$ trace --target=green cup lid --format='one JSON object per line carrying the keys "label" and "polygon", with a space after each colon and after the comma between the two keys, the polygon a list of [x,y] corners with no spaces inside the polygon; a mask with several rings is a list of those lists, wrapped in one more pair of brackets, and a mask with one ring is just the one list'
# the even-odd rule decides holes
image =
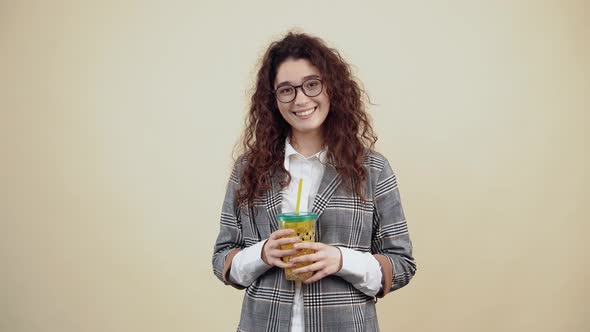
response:
{"label": "green cup lid", "polygon": [[288,212],[290,213],[282,213],[277,216],[277,220],[281,222],[300,222],[312,220],[312,219],[315,220],[319,217],[316,213],[312,212],[300,212],[299,215],[298,215],[293,212]]}

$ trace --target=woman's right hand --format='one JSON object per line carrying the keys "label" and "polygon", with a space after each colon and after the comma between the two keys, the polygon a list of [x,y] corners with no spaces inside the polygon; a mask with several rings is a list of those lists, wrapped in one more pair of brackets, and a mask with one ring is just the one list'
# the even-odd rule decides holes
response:
{"label": "woman's right hand", "polygon": [[282,250],[280,246],[297,243],[301,241],[298,236],[288,237],[294,233],[294,229],[281,229],[273,232],[263,246],[261,256],[262,260],[268,265],[272,266],[276,266],[280,268],[292,268],[295,264],[283,262],[282,257],[296,254],[299,250],[295,249]]}

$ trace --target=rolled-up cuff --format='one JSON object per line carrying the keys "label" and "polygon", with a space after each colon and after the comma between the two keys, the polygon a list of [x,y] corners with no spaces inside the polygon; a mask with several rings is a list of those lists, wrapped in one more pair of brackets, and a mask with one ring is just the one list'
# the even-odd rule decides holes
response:
{"label": "rolled-up cuff", "polygon": [[224,263],[223,272],[223,280],[226,285],[230,285],[238,289],[243,289],[246,288],[238,284],[236,284],[230,281],[230,277],[229,277],[233,259],[234,257],[241,249],[237,248],[234,248],[229,251],[227,255]]}
{"label": "rolled-up cuff", "polygon": [[377,293],[376,297],[381,298],[388,294],[392,288],[394,271],[393,266],[390,260],[386,256],[378,254],[373,255],[378,262],[381,268],[382,274],[382,289]]}

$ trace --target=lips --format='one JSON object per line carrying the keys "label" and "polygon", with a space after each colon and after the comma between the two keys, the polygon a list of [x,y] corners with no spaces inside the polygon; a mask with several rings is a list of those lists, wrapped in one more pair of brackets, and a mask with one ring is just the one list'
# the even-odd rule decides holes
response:
{"label": "lips", "polygon": [[299,118],[305,118],[309,116],[314,113],[317,109],[317,105],[316,107],[306,110],[299,111],[293,112],[291,113],[293,114]]}

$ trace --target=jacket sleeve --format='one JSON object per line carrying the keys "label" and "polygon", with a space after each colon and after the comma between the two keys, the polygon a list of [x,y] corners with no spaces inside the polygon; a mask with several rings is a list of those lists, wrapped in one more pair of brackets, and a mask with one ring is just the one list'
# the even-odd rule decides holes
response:
{"label": "jacket sleeve", "polygon": [[372,252],[382,268],[382,289],[376,296],[381,297],[408,284],[416,271],[416,264],[412,255],[412,246],[405,217],[402,208],[396,177],[386,159],[383,168],[378,177],[374,193],[374,206],[372,244]]}
{"label": "jacket sleeve", "polygon": [[237,190],[239,188],[238,167],[239,163],[236,163],[232,170],[230,178],[227,185],[226,192],[222,208],[220,220],[220,230],[214,246],[212,263],[215,276],[227,285],[240,289],[245,287],[231,282],[229,276],[233,258],[245,245],[242,233],[242,225],[240,219],[240,209],[235,205]]}

